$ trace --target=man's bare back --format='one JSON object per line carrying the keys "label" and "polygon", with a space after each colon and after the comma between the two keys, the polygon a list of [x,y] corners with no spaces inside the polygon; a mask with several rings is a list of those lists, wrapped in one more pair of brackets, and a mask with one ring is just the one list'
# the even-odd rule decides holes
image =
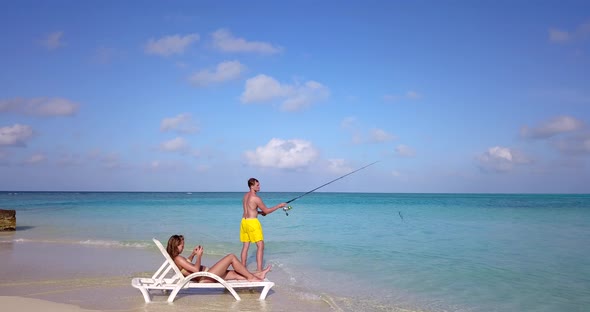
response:
{"label": "man's bare back", "polygon": [[244,195],[243,202],[243,207],[244,211],[243,214],[243,218],[257,218],[258,214],[258,207],[261,200],[257,195],[255,192],[249,192]]}

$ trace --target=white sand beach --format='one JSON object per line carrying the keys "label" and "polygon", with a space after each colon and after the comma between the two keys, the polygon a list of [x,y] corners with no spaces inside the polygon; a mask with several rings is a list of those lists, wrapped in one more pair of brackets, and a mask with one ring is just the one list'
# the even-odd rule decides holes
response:
{"label": "white sand beach", "polygon": [[94,310],[89,310],[83,309],[77,306],[53,302],[44,300],[12,296],[0,296],[0,306],[2,306],[3,310],[8,311],[35,312],[39,311],[50,312],[89,312]]}
{"label": "white sand beach", "polygon": [[[239,291],[242,301],[235,301],[229,293],[222,290],[206,290],[195,293],[181,293],[172,304],[166,303],[166,296],[154,295],[151,303],[146,305],[140,292],[130,285],[131,278],[138,276],[151,276],[163,260],[159,252],[141,248],[116,248],[100,246],[47,242],[11,242],[3,233],[0,240],[0,306],[10,308],[6,311],[62,311],[71,312],[94,311],[151,311],[155,312],[180,311],[191,311],[198,306],[200,310],[209,311],[300,311],[304,305],[306,311],[333,311],[328,300],[323,300],[320,295],[316,298],[298,298],[285,291],[281,291],[281,284],[275,285],[265,301],[258,300],[259,292],[252,290]],[[268,277],[273,279],[273,271]],[[210,262],[215,259],[205,259]]]}

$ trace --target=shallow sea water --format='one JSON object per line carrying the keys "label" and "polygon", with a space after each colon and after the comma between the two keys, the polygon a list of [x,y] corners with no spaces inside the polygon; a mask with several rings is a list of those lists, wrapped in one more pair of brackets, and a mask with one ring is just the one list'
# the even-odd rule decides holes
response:
{"label": "shallow sea water", "polygon": [[[295,201],[288,217],[281,210],[260,219],[265,233],[265,263],[274,265],[269,277],[277,284],[266,303],[232,303],[231,296],[215,296],[200,303],[202,296],[188,296],[180,299],[176,309],[193,306],[193,299],[200,305],[213,304],[208,310],[247,310],[290,311],[287,303],[309,305],[313,311],[585,311],[590,304],[590,251],[586,246],[590,238],[590,195],[516,194],[388,194],[312,193]],[[0,244],[12,244],[13,248],[26,248],[35,244],[62,246],[91,247],[132,256],[137,250],[148,255],[140,266],[148,272],[153,262],[159,262],[159,253],[151,241],[153,236],[165,243],[171,234],[185,234],[187,246],[204,245],[207,259],[214,260],[228,253],[240,254],[239,228],[242,193],[52,193],[34,192],[16,193],[2,192],[0,196],[1,207],[17,210],[18,231],[10,236],[0,235]],[[296,197],[299,193],[259,193],[269,206]],[[119,269],[110,267],[119,277],[140,273],[128,265],[121,265]],[[251,246],[248,264],[250,269],[255,269],[255,246]],[[92,264],[99,257],[89,252],[84,260]],[[0,254],[3,263],[11,253],[6,250]],[[105,268],[95,264],[94,269],[98,274]],[[54,271],[60,270],[48,261],[47,266]]]}

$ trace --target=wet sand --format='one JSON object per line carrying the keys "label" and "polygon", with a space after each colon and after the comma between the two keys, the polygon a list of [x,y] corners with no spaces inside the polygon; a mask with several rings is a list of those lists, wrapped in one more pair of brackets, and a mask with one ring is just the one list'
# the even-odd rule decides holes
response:
{"label": "wet sand", "polygon": [[[3,235],[0,239],[0,305],[15,311],[142,311],[167,312],[194,311],[195,307],[205,311],[302,311],[313,312],[334,311],[329,301],[319,296],[311,298],[301,298],[294,295],[286,288],[281,287],[280,276],[273,277],[274,272],[270,272],[267,277],[276,283],[265,301],[258,300],[259,290],[246,290],[238,291],[243,300],[237,302],[228,292],[221,290],[195,290],[179,294],[174,303],[169,305],[166,301],[167,296],[155,294],[152,303],[146,305],[140,292],[131,286],[130,282],[133,277],[149,277],[161,265],[163,258],[157,250],[138,248],[125,248],[49,242],[16,242]],[[205,263],[213,263],[215,259],[205,258]]]}

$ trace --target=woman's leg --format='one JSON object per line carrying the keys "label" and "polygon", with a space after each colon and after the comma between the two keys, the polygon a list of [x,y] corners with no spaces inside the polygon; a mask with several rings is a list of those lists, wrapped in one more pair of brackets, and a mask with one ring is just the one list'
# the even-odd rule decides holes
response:
{"label": "woman's leg", "polygon": [[[212,266],[210,267],[209,272],[217,275],[225,279],[238,279],[236,275],[240,275],[249,281],[261,281],[262,279],[254,275],[247,270],[245,266],[243,266],[237,257],[233,254],[228,254]],[[232,271],[228,269],[230,265],[235,269]]]}
{"label": "woman's leg", "polygon": [[271,265],[269,265],[263,270],[252,274],[255,276],[263,280],[265,279],[266,275],[271,269],[272,268]]}
{"label": "woman's leg", "polygon": [[[245,280],[246,278],[242,275],[238,274],[235,270],[229,270],[228,269],[227,274],[224,278],[224,279],[231,280]],[[260,278],[258,279],[264,280],[267,273],[271,270],[271,266],[269,265],[268,267],[263,270],[259,272],[252,273],[254,276]]]}

